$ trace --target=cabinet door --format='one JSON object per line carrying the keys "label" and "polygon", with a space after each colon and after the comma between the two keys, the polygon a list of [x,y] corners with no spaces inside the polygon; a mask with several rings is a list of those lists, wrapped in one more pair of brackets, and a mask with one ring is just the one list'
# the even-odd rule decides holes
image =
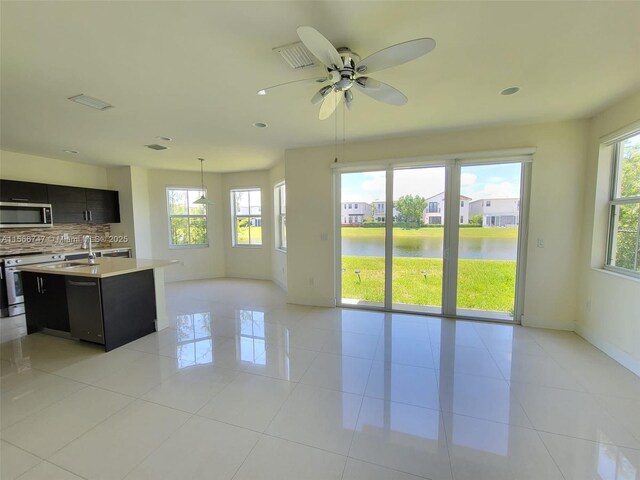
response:
{"label": "cabinet door", "polygon": [[46,328],[62,331],[69,332],[70,328],[68,310],[65,281],[65,277],[61,275],[51,274],[40,274],[41,282],[41,294],[43,306],[46,308],[46,317],[44,323]]}
{"label": "cabinet door", "polygon": [[44,328],[68,332],[70,331],[65,283],[65,276],[48,274],[41,274],[30,272],[21,272],[22,280],[28,333],[33,333]]}
{"label": "cabinet door", "polygon": [[84,188],[52,185],[48,185],[48,191],[49,201],[52,205],[52,213],[54,225],[60,223],[84,223],[87,221],[86,206],[86,196]]}
{"label": "cabinet door", "polygon": [[109,223],[120,223],[119,200],[118,191],[91,189],[86,189],[86,206],[88,213],[90,223],[100,224]]}
{"label": "cabinet door", "polygon": [[43,184],[17,181],[7,180],[0,180],[0,201],[24,203],[48,203],[47,185]]}

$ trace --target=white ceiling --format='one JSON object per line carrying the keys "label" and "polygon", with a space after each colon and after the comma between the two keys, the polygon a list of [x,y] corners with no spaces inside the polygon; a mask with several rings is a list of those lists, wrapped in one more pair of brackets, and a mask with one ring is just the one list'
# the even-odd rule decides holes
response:
{"label": "white ceiling", "polygon": [[[413,62],[371,75],[405,92],[410,102],[401,108],[382,104],[356,92],[353,111],[347,112],[346,133],[348,140],[408,135],[422,132],[514,122],[520,123],[586,117],[640,86],[640,2],[266,2],[1,2],[1,147],[7,150],[102,165],[138,165],[153,168],[198,170],[197,157],[205,157],[207,171],[235,171],[267,168],[282,157],[286,148],[334,143],[334,118],[321,122],[309,100],[318,87],[313,84],[292,86],[264,97],[255,95],[260,88],[288,81],[317,76],[322,70],[292,71],[271,48],[296,41],[296,26],[309,24],[324,34],[335,46],[348,46],[363,57],[392,44],[428,35],[438,43],[434,52]],[[65,98],[82,93],[113,103],[116,108],[102,112],[70,102]],[[143,147],[162,135],[175,138],[168,151],[154,152]],[[521,92],[511,97],[499,96],[499,90],[514,85],[522,87]],[[253,122],[268,122],[268,129],[255,129]],[[63,153],[64,149],[79,150],[78,156]]]}

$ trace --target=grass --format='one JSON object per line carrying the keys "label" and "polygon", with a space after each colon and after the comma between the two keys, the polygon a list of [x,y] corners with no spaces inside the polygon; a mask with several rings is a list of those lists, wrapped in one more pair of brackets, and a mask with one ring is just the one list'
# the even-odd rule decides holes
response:
{"label": "grass", "polygon": [[[253,226],[240,226],[237,230],[237,240],[238,244],[242,245],[246,245],[250,244],[249,240],[251,237],[251,244],[256,245],[262,245],[262,228]],[[251,230],[251,235],[250,237],[249,230]]]}
{"label": "grass", "polygon": [[[458,308],[508,312],[513,309],[515,286],[516,261],[460,259],[459,263],[458,282]],[[393,259],[393,303],[437,306],[441,306],[442,284],[442,259],[398,257]],[[384,259],[380,257],[368,257],[346,256],[342,258],[342,297],[379,302],[384,301]],[[354,271],[360,269],[360,282]],[[426,269],[426,280],[421,272]]]}
{"label": "grass", "polygon": [[[495,238],[516,239],[518,234],[518,228],[459,228],[460,238]],[[424,228],[408,229],[393,227],[393,234],[395,238],[402,237],[415,237],[442,238],[444,230],[443,228]],[[385,228],[342,227],[341,231],[342,237],[384,237]]]}

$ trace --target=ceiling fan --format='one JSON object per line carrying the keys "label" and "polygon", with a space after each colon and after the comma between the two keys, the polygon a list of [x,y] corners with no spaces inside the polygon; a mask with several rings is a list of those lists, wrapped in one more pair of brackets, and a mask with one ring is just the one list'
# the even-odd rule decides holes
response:
{"label": "ceiling fan", "polygon": [[311,53],[326,66],[327,76],[294,81],[268,87],[257,91],[258,95],[265,95],[273,89],[296,83],[330,83],[321,88],[311,99],[312,104],[322,103],[318,117],[323,120],[331,116],[343,98],[347,107],[351,109],[354,89],[363,93],[374,99],[388,104],[400,106],[407,102],[407,97],[392,86],[371,78],[368,74],[408,62],[426,54],[433,50],[436,44],[432,38],[422,38],[408,41],[385,48],[361,60],[359,56],[348,48],[336,48],[317,30],[309,26],[301,26],[297,28],[298,37]]}

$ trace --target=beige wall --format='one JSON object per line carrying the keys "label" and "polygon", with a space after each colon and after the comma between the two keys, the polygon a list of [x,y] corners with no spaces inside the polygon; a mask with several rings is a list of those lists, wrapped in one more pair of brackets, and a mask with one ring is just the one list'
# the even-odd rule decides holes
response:
{"label": "beige wall", "polygon": [[[179,265],[172,266],[165,268],[165,277],[167,282],[186,280],[213,278],[224,276],[225,272],[225,264],[223,238],[221,226],[223,215],[222,206],[221,175],[215,174],[204,174],[204,183],[209,197],[215,204],[208,207],[208,222],[209,246],[204,248],[169,248],[169,230],[166,201],[166,186],[200,187],[200,173],[163,170],[149,170],[147,174],[148,182],[149,227],[152,258],[161,259],[173,259],[181,261]],[[141,174],[137,181],[143,184],[145,176]]]}
{"label": "beige wall", "polygon": [[606,248],[609,184],[611,162],[610,151],[600,148],[600,138],[640,120],[640,91],[602,112],[591,120],[588,141],[588,162],[586,166],[586,192],[583,204],[583,231],[578,280],[579,284],[579,313],[576,331],[585,338],[640,376],[640,281],[613,274],[602,270]]}
{"label": "beige wall", "polygon": [[[286,253],[276,249],[274,243],[271,256],[271,278],[276,284],[286,291],[287,289],[287,257]],[[276,219],[274,188],[276,184],[280,183],[285,180],[285,163],[283,159],[270,170],[271,196],[273,219],[274,237],[273,241],[275,242],[275,230],[277,227]]]}
{"label": "beige wall", "polygon": [[61,160],[6,151],[0,151],[0,178],[7,179],[32,182],[106,189],[108,185],[106,168],[102,167]]}
{"label": "beige wall", "polygon": [[[587,121],[562,122],[520,126],[495,127],[403,138],[347,144],[346,155],[348,161],[371,161],[453,153],[526,147],[536,147],[532,178],[529,239],[544,238],[545,248],[537,248],[535,241],[529,242],[523,324],[573,330],[576,321],[578,253],[582,219],[584,172],[588,125]],[[334,271],[335,267],[334,246],[333,176],[330,166],[333,161],[333,146],[290,150],[285,152],[288,204],[288,298],[291,303],[331,306],[335,304]]]}
{"label": "beige wall", "polygon": [[[273,202],[269,171],[252,171],[250,172],[231,173],[222,175],[222,200],[223,212],[221,229],[224,233],[225,271],[227,277],[262,279],[272,279],[271,266],[271,252],[273,248],[272,207]],[[230,190],[234,188],[244,188],[246,187],[259,187],[261,191],[262,213],[262,236],[263,242],[262,246],[232,246],[232,230]]]}

